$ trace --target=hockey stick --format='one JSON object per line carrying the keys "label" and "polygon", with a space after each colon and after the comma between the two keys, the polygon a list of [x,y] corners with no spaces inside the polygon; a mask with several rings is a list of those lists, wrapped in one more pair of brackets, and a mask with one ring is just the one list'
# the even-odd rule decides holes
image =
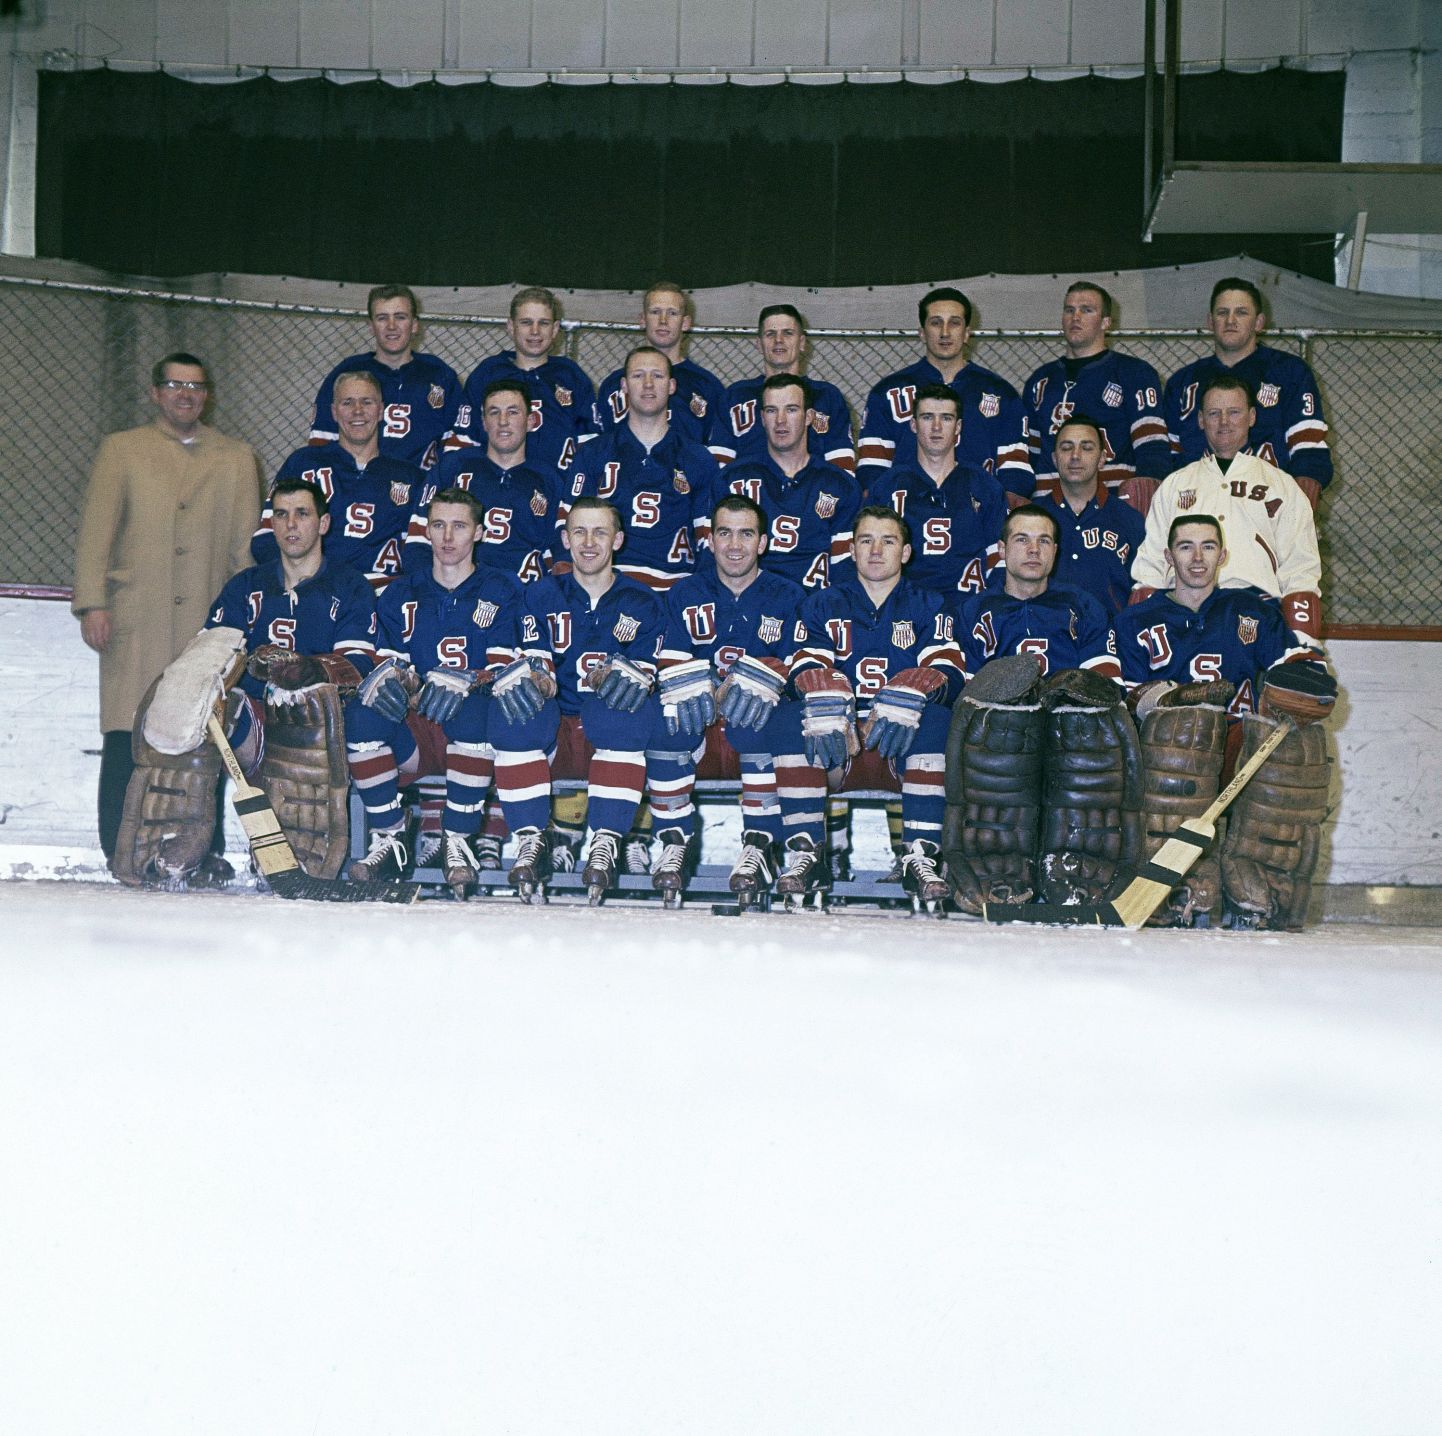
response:
{"label": "hockey stick", "polygon": [[1176,831],[1140,869],[1138,873],[1116,899],[1092,906],[983,905],[983,918],[995,922],[1021,921],[1057,924],[1121,926],[1133,930],[1140,929],[1216,838],[1216,821],[1294,727],[1291,722],[1283,719],[1201,816],[1183,820]]}
{"label": "hockey stick", "polygon": [[312,877],[303,870],[266,794],[248,782],[217,717],[211,715],[206,727],[234,784],[233,805],[248,840],[256,868],[272,891],[282,898],[348,902],[376,901],[406,904],[413,902],[421,891],[417,884],[398,881],[346,883]]}

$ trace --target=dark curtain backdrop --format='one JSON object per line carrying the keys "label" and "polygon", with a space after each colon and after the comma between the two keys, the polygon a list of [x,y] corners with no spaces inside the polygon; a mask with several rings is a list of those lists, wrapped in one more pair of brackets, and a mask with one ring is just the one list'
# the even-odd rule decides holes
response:
{"label": "dark curtain backdrop", "polygon": [[[229,270],[361,281],[393,277],[430,285],[544,282],[558,286],[639,288],[661,272],[698,287],[751,280],[805,286],[899,283],[984,272],[1077,272],[1194,261],[1241,252],[1330,280],[1331,236],[1172,236],[1141,244],[1143,83],[1090,77],[1058,82],[839,85],[456,86],[261,80],[195,85],[166,75],[101,71],[41,74],[37,222],[41,254],[157,277]],[[1276,70],[1254,75],[1219,73],[1186,77],[1180,86],[1178,158],[1334,161],[1340,158],[1344,74]]]}

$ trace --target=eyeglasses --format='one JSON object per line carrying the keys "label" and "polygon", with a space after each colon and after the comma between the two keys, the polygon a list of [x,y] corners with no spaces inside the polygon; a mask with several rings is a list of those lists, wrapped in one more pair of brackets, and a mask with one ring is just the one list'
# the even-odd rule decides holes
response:
{"label": "eyeglasses", "polygon": [[207,390],[209,386],[208,381],[196,381],[172,379],[165,379],[157,386],[160,388],[175,391],[195,392]]}

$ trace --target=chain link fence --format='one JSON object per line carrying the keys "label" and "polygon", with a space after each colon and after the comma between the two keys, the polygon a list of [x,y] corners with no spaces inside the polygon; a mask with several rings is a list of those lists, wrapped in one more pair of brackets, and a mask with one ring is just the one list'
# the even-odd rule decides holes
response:
{"label": "chain link fence", "polygon": [[[184,349],[204,357],[216,386],[210,423],[256,447],[269,475],[306,439],[317,383],[340,357],[372,348],[363,313],[156,294],[31,280],[0,280],[0,364],[10,401],[0,413],[0,585],[61,589],[70,585],[76,518],[93,456],[104,434],[149,421],[149,366],[165,352]],[[1326,614],[1330,625],[1442,626],[1442,487],[1436,478],[1442,467],[1442,334],[1269,332],[1268,342],[1306,357],[1318,375],[1330,422],[1337,476],[1319,511]],[[850,400],[858,423],[871,384],[918,356],[915,333],[813,331],[809,373],[835,383]],[[509,343],[498,318],[427,319],[422,347],[449,362],[464,379],[479,360]],[[1060,348],[1056,334],[981,332],[970,356],[1020,385]],[[618,366],[638,335],[629,327],[568,324],[564,349],[598,382]],[[751,332],[699,330],[689,354],[728,382],[760,371]],[[1119,346],[1149,361],[1164,378],[1210,350],[1206,334],[1175,332],[1128,332]]]}

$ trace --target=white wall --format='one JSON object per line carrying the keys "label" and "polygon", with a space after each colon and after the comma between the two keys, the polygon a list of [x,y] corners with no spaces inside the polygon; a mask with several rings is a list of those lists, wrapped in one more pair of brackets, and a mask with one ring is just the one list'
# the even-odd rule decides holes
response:
{"label": "white wall", "polygon": [[[1442,752],[1431,740],[1442,701],[1442,666],[1438,644],[1339,642],[1330,646],[1344,694],[1332,724],[1335,758],[1331,815],[1325,827],[1318,880],[1339,883],[1442,885],[1442,826],[1437,819],[1437,794],[1442,792]],[[14,875],[95,872],[101,867],[93,819],[99,743],[96,660],[80,641],[77,625],[64,603],[0,598],[0,879]],[[231,847],[242,852],[245,845],[236,830]]]}

